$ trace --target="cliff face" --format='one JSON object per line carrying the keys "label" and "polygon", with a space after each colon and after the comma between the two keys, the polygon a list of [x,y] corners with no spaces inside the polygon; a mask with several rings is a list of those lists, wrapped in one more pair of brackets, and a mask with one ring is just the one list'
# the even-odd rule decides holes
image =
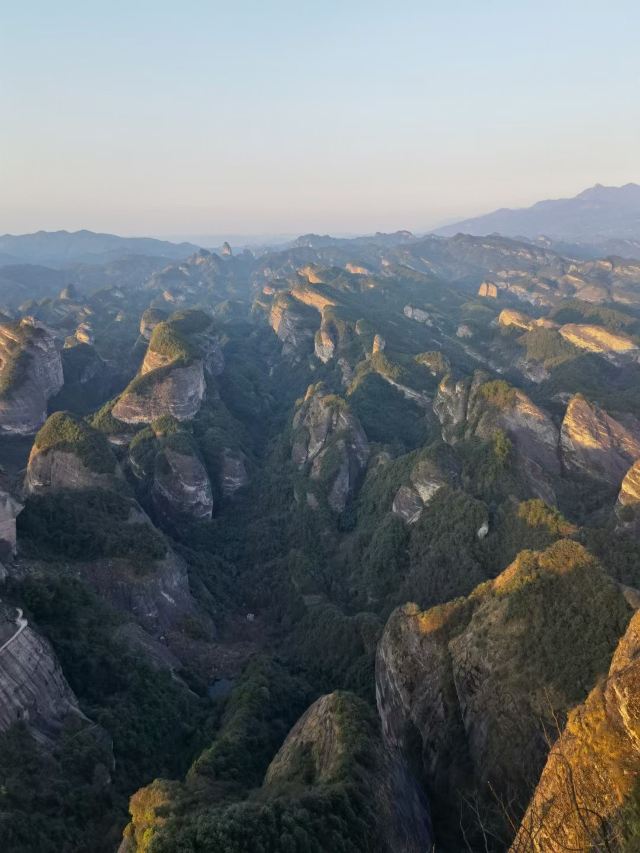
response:
{"label": "cliff face", "polygon": [[[342,398],[325,394],[319,386],[310,386],[304,401],[294,416],[293,431],[292,459],[299,469],[306,469],[310,480],[325,487],[328,504],[335,512],[343,512],[349,497],[353,494],[359,477],[366,465],[369,453],[368,441],[358,420]],[[309,501],[313,506],[313,489]]]}
{"label": "cliff face", "polygon": [[580,324],[566,324],[559,329],[560,334],[573,345],[592,352],[612,357],[637,353],[639,348],[635,342],[627,336],[614,333],[600,326]]}
{"label": "cliff face", "polygon": [[421,853],[430,848],[431,840],[427,806],[416,783],[379,741],[376,733],[366,730],[362,717],[361,702],[347,693],[333,693],[321,697],[306,711],[293,728],[267,770],[264,782],[265,789],[296,781],[302,763],[306,760],[306,779],[313,785],[328,785],[346,779],[353,773],[353,782],[357,777],[354,766],[359,760],[353,732],[363,728],[370,739],[366,785],[369,795],[373,797],[376,826],[371,828],[376,850],[387,853],[403,850],[407,853]]}
{"label": "cliff face", "polygon": [[25,481],[25,491],[30,494],[62,489],[89,489],[93,488],[118,489],[125,485],[123,476],[104,435],[94,430],[84,421],[68,413],[56,412],[47,421],[36,437],[30,453]]}
{"label": "cliff face", "polygon": [[21,503],[7,490],[0,484],[0,560],[15,553],[16,549],[16,519],[23,507]]}
{"label": "cliff face", "polygon": [[280,293],[274,298],[269,315],[269,323],[283,345],[282,354],[286,357],[297,357],[311,350],[314,337],[314,328],[317,324],[315,312],[304,304],[296,301],[288,293]]}
{"label": "cliff face", "polygon": [[170,415],[181,421],[192,419],[198,412],[205,393],[205,383],[203,362],[199,359],[188,365],[184,366],[169,365],[149,372],[142,377],[133,381],[119,398],[112,411],[113,416],[122,422],[130,424],[149,423],[165,415]]}
{"label": "cliff face", "polygon": [[60,390],[64,381],[60,353],[52,333],[32,318],[24,318],[18,324],[0,324],[0,430],[9,433],[25,435],[35,433],[45,421],[48,400]]}
{"label": "cliff face", "polygon": [[155,471],[151,493],[154,506],[159,515],[166,517],[173,523],[183,515],[198,520],[210,519],[212,515],[213,501],[211,486],[207,473],[201,461],[193,454],[180,453],[166,447],[156,456]]}
{"label": "cliff face", "polygon": [[614,419],[598,406],[589,402],[581,395],[575,395],[569,402],[561,428],[561,440],[562,460],[567,469],[602,480],[614,486],[618,486],[633,462],[640,457],[640,424],[631,422],[627,426]]}
{"label": "cliff face", "polygon": [[637,793],[636,789],[640,768],[640,614],[635,614],[614,655],[607,680],[593,689],[585,701],[571,712],[563,732],[553,747],[511,849],[512,853],[541,853],[545,851],[566,850],[583,851],[620,849],[625,831],[623,809]]}
{"label": "cliff face", "polygon": [[553,487],[549,478],[560,474],[558,450],[559,437],[558,430],[548,414],[534,404],[524,392],[502,381],[494,382],[488,381],[488,376],[481,371],[476,371],[472,377],[456,381],[451,377],[445,377],[440,383],[433,405],[434,410],[441,423],[443,439],[452,444],[463,438],[489,439],[499,429],[504,431],[513,443],[515,449],[523,461],[523,471],[534,494],[549,502],[554,503]]}
{"label": "cliff face", "polygon": [[391,511],[410,524],[415,523],[419,518],[424,507],[447,482],[444,475],[435,464],[429,460],[421,460],[414,467],[410,475],[411,485],[404,485],[400,487],[394,498]]}
{"label": "cliff face", "polygon": [[74,695],[66,681],[53,651],[48,642],[30,627],[22,612],[0,602],[0,730],[4,731],[17,721],[25,721],[40,739],[52,738],[60,728],[66,716],[70,714],[83,718]]}
{"label": "cliff face", "polygon": [[224,497],[231,497],[241,488],[249,483],[249,477],[246,468],[244,455],[238,451],[234,451],[229,448],[225,448],[222,455],[221,472],[221,490]]}
{"label": "cliff face", "polygon": [[[457,826],[464,797],[475,792],[490,804],[493,791],[509,800],[526,803],[548,751],[543,729],[557,716],[567,711],[606,669],[617,638],[624,629],[629,611],[622,594],[581,546],[562,540],[543,552],[524,552],[496,579],[478,587],[468,598],[423,611],[415,605],[406,605],[392,613],[378,648],[376,667],[376,693],[385,741],[411,764],[419,766],[441,826]],[[571,608],[574,623],[565,627],[560,614]]]}

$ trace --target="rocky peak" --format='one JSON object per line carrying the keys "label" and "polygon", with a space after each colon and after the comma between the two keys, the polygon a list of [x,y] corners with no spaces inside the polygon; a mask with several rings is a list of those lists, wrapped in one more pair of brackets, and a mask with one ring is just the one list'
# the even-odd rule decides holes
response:
{"label": "rocky peak", "polygon": [[0,325],[0,430],[10,433],[29,435],[36,432],[45,421],[48,400],[60,390],[64,380],[59,346],[52,332],[32,317],[25,317],[18,323]]}
{"label": "rocky peak", "polygon": [[[379,644],[376,663],[376,695],[385,741],[411,764],[420,764],[434,808],[448,829],[458,826],[466,795],[472,790],[489,803],[494,799],[488,784],[500,797],[528,797],[548,750],[542,725],[571,708],[606,669],[616,641],[627,622],[630,611],[622,593],[580,544],[563,540],[542,552],[522,552],[499,577],[478,587],[467,599],[458,599],[422,612],[416,605],[405,605],[392,613]],[[559,615],[569,606],[575,620],[568,626]],[[561,660],[570,660],[570,666],[558,665]]]}
{"label": "rocky peak", "polygon": [[342,512],[355,489],[357,481],[365,467],[369,453],[369,445],[362,427],[344,399],[326,393],[322,385],[309,386],[304,400],[294,416],[293,427],[292,460],[301,469],[306,469],[310,479],[326,489],[328,504],[337,512]]}
{"label": "rocky peak", "polygon": [[29,458],[25,482],[25,490],[29,494],[66,489],[86,489],[93,488],[116,489],[125,487],[125,481],[104,434],[94,429],[85,421],[68,412],[57,412],[50,416],[36,437]]}
{"label": "rocky peak", "polygon": [[640,423],[632,419],[626,419],[624,424],[612,417],[597,405],[590,402],[579,393],[571,398],[564,417],[561,429],[561,447],[563,463],[568,470],[594,477],[617,487],[635,460],[640,458]]}
{"label": "rocky peak", "polygon": [[640,614],[636,613],[614,654],[607,680],[597,685],[582,704],[571,711],[564,730],[552,749],[511,849],[511,853],[539,853],[556,849],[581,851],[619,849],[625,834],[624,807],[632,801],[640,771]]}

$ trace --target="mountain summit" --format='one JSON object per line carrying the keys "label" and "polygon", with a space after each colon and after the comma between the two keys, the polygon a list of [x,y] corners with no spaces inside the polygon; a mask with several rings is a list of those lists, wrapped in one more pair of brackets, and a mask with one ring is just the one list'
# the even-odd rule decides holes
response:
{"label": "mountain summit", "polygon": [[619,187],[609,187],[597,184],[571,198],[540,201],[528,208],[514,209],[503,208],[478,217],[472,218],[437,229],[436,233],[443,236],[452,236],[460,232],[481,236],[497,232],[505,236],[523,236],[532,238],[543,235],[556,239],[581,242],[602,241],[614,236],[621,239],[640,240],[640,184],[629,183]]}

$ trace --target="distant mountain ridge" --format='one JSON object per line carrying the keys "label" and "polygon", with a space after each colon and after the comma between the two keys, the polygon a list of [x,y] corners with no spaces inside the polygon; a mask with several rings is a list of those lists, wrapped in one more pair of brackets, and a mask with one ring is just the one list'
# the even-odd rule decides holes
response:
{"label": "distant mountain ridge", "polygon": [[533,238],[543,235],[551,238],[577,242],[603,242],[612,238],[635,241],[640,240],[640,184],[629,183],[618,188],[598,184],[585,190],[574,197],[541,201],[527,208],[515,209],[503,208],[484,215],[468,219],[436,229],[434,233],[443,236],[452,236],[460,232],[482,237],[494,233],[510,237],[519,236]]}
{"label": "distant mountain ridge", "polygon": [[78,263],[102,264],[132,255],[142,255],[150,257],[161,257],[173,260],[185,258],[197,251],[199,247],[194,244],[184,242],[178,244],[154,238],[140,237],[122,237],[115,235],[84,230],[73,232],[62,230],[54,232],[42,231],[24,235],[0,235],[0,265],[26,263],[57,267]]}

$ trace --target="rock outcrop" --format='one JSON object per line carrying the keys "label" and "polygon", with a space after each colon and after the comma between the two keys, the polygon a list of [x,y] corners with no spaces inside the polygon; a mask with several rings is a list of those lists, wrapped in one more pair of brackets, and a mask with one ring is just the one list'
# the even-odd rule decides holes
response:
{"label": "rock outcrop", "polygon": [[192,419],[199,411],[206,389],[206,374],[214,376],[222,372],[224,363],[220,342],[212,329],[212,318],[203,311],[193,310],[178,312],[154,327],[139,374],[128,386],[113,407],[112,413],[120,422],[132,424],[148,423],[167,415],[183,421]]}
{"label": "rock outcrop", "polygon": [[353,495],[359,478],[365,467],[369,453],[368,441],[359,421],[342,398],[326,394],[321,384],[309,387],[303,402],[294,416],[293,425],[292,459],[299,469],[305,469],[308,475],[308,484],[317,501],[316,491],[323,493],[331,509],[338,513],[343,511],[349,498]]}
{"label": "rock outcrop", "polygon": [[206,520],[212,518],[213,502],[210,480],[203,464],[195,453],[179,453],[167,446],[156,456],[155,471],[151,493],[153,503],[157,513],[174,521],[181,516],[187,516],[196,520]]}
{"label": "rock outcrop", "polygon": [[0,731],[4,731],[18,721],[26,722],[37,737],[46,740],[53,738],[60,729],[66,717],[72,715],[85,719],[80,710],[75,696],[68,685],[53,651],[48,642],[31,628],[21,611],[0,602]]}
{"label": "rock outcrop", "polygon": [[403,310],[404,316],[417,322],[422,323],[428,326],[433,326],[433,320],[430,313],[422,309],[414,307],[410,305],[405,305]]}
{"label": "rock outcrop", "polygon": [[419,518],[424,507],[447,482],[446,478],[435,463],[427,459],[417,462],[410,475],[411,485],[404,485],[399,488],[394,498],[391,511],[410,524],[415,523]]}
{"label": "rock outcrop", "polygon": [[558,451],[559,435],[557,428],[548,414],[532,402],[525,393],[501,380],[490,381],[488,375],[477,370],[472,377],[458,380],[448,375],[440,382],[433,407],[442,427],[443,439],[451,444],[461,439],[479,438],[485,440],[491,438],[497,430],[503,430],[512,442],[516,451],[523,461],[523,472],[534,494],[548,502],[554,503],[552,478],[559,474],[560,468]]}
{"label": "rock outcrop", "polygon": [[142,314],[139,327],[140,335],[147,340],[150,340],[152,334],[155,327],[166,320],[168,316],[166,312],[157,308],[148,308]]}
{"label": "rock outcrop", "polygon": [[229,448],[225,448],[222,453],[221,466],[221,478],[220,487],[224,497],[231,497],[241,488],[245,487],[249,482],[249,476],[246,467],[244,454],[239,451],[235,451]]}
{"label": "rock outcrop", "polygon": [[62,363],[58,345],[52,332],[31,317],[25,317],[18,323],[0,325],[0,431],[14,434],[27,435],[35,433],[43,424],[46,418],[48,400],[60,390],[63,384]]}
{"label": "rock outcrop", "polygon": [[430,848],[431,840],[430,824],[426,804],[417,784],[391,753],[387,751],[367,722],[366,708],[362,702],[349,694],[336,692],[319,698],[303,715],[289,733],[283,745],[269,766],[264,781],[265,790],[297,781],[301,763],[306,762],[306,782],[312,785],[330,785],[341,780],[356,781],[355,771],[359,759],[354,734],[369,738],[368,760],[369,769],[363,781],[374,800],[372,812],[375,816],[376,826],[370,828],[374,849],[383,853],[421,853]]}
{"label": "rock outcrop", "polygon": [[498,295],[498,289],[495,283],[489,281],[485,281],[480,284],[478,292],[478,296],[482,297],[487,298],[497,299]]}
{"label": "rock outcrop", "polygon": [[163,416],[169,415],[181,421],[191,420],[199,411],[206,389],[203,364],[199,359],[185,366],[172,365],[154,370],[133,380],[119,398],[112,410],[113,416],[124,423],[131,424],[149,423]]}
{"label": "rock outcrop", "polygon": [[[580,545],[564,540],[541,552],[524,552],[496,579],[481,585],[469,597],[423,611],[415,605],[406,605],[392,613],[379,645],[376,664],[377,701],[387,745],[421,768],[437,816],[446,830],[457,827],[466,798],[477,795],[486,802],[495,802],[491,789],[504,798],[528,799],[546,757],[545,725],[578,702],[609,664],[609,658],[630,614],[622,593]],[[569,625],[559,615],[570,607],[573,621]]]}
{"label": "rock outcrop", "polygon": [[11,492],[3,477],[0,480],[0,560],[15,554],[17,541],[16,530],[16,519],[23,506]]}
{"label": "rock outcrop", "polygon": [[640,612],[632,620],[614,655],[607,680],[597,685],[582,704],[570,712],[565,728],[551,750],[540,779],[511,849],[512,853],[544,853],[564,850],[585,851],[621,849],[626,829],[623,809],[636,794],[640,767]]}
{"label": "rock outcrop", "polygon": [[562,459],[567,470],[599,479],[613,486],[619,486],[633,462],[640,458],[640,423],[630,419],[624,424],[613,418],[605,411],[595,404],[588,401],[584,396],[577,394],[570,399],[561,428],[561,443]]}
{"label": "rock outcrop", "polygon": [[560,327],[559,332],[567,340],[575,346],[592,352],[613,357],[623,355],[629,355],[638,352],[639,347],[632,339],[624,335],[612,332],[600,326],[580,324],[567,324]]}
{"label": "rock outcrop", "polygon": [[30,494],[66,489],[86,489],[97,488],[118,490],[126,487],[122,473],[104,435],[91,427],[83,420],[67,412],[57,412],[50,416],[36,437],[29,458],[25,482],[25,491]]}
{"label": "rock outcrop", "polygon": [[314,329],[317,325],[316,312],[300,302],[293,299],[288,293],[280,292],[274,298],[269,314],[269,323],[283,345],[282,350],[283,356],[296,358],[310,350],[314,339]]}

